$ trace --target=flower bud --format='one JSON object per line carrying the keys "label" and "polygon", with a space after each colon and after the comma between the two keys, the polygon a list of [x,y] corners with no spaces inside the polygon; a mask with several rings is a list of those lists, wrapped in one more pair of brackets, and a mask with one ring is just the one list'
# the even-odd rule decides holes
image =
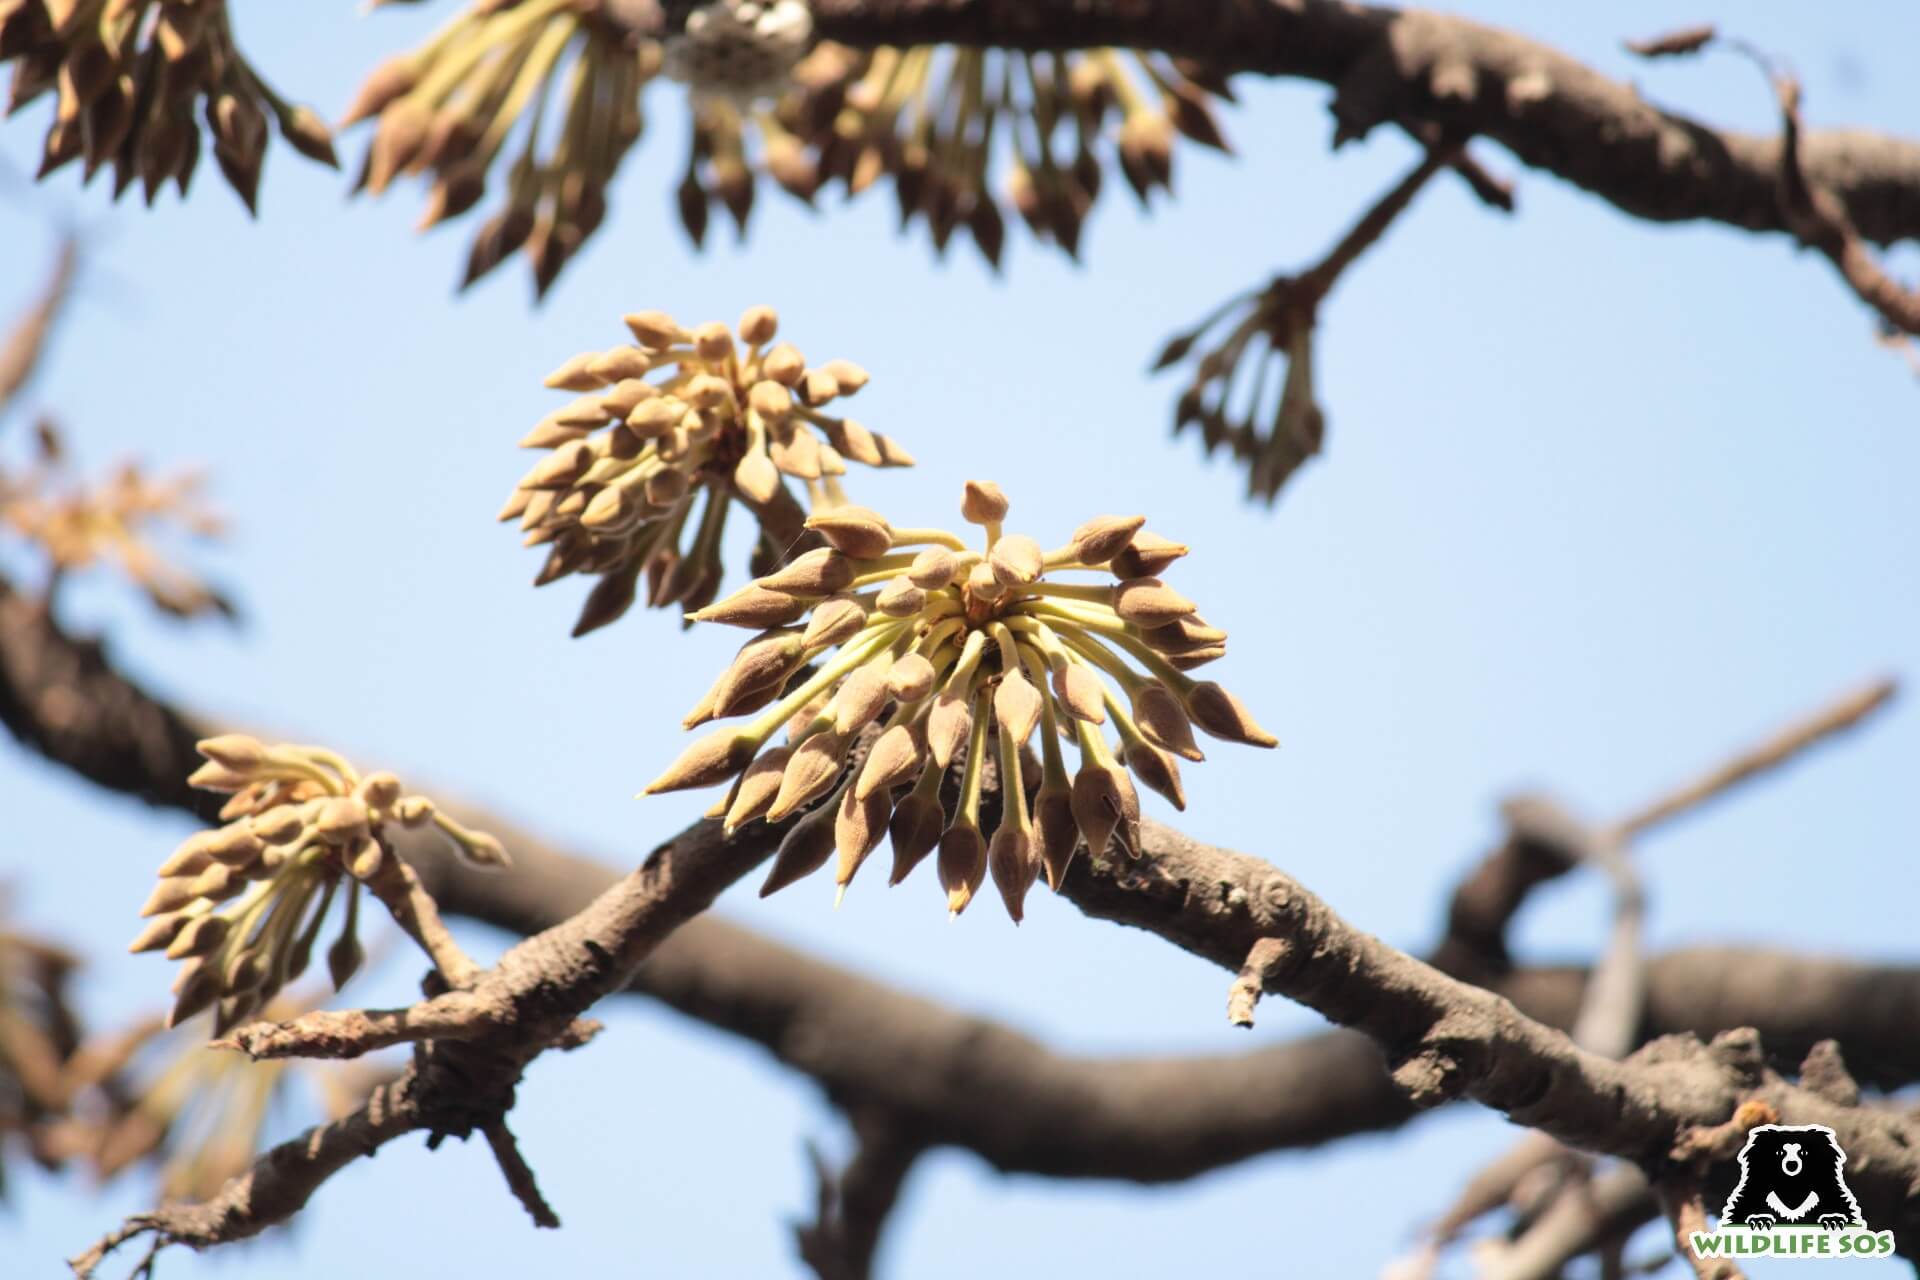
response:
{"label": "flower bud", "polygon": [[752,346],[762,346],[771,341],[777,332],[778,320],[776,311],[771,306],[759,305],[750,308],[742,314],[738,326],[740,340]]}
{"label": "flower bud", "polygon": [[1015,742],[1024,744],[1032,734],[1040,719],[1042,708],[1041,696],[1019,669],[1006,672],[1002,677],[993,699],[994,714],[1000,725],[1010,732]]}
{"label": "flower bud", "polygon": [[1186,691],[1186,707],[1194,723],[1211,735],[1224,740],[1268,748],[1277,747],[1277,739],[1258,724],[1238,698],[1214,682],[1197,682]]}
{"label": "flower bud", "polygon": [[1010,506],[1009,500],[1000,486],[990,481],[978,481],[968,480],[964,485],[961,509],[964,520],[979,525],[996,524],[1004,520]]}
{"label": "flower bud", "polygon": [[1179,700],[1161,684],[1149,682],[1136,686],[1132,696],[1132,715],[1143,735],[1159,746],[1183,758],[1194,761],[1204,760],[1204,756],[1195,743],[1187,715]]}
{"label": "flower bud", "polygon": [[806,521],[806,528],[817,530],[834,548],[855,559],[873,559],[884,555],[892,546],[892,531],[887,522],[874,512],[862,507],[847,505],[816,513]]}
{"label": "flower bud", "polygon": [[887,690],[891,697],[901,702],[914,702],[924,697],[932,690],[936,672],[931,662],[920,653],[907,653],[894,663],[887,676]]}
{"label": "flower bud", "polygon": [[987,562],[997,582],[1008,587],[1024,586],[1039,578],[1044,563],[1043,554],[1038,543],[1026,535],[1010,534],[998,539],[989,553]]}
{"label": "flower bud", "polygon": [[241,734],[226,734],[196,742],[196,752],[237,774],[255,773],[266,765],[266,748],[256,738]]}
{"label": "flower bud", "polygon": [[759,755],[743,774],[722,822],[727,834],[764,815],[777,796],[785,767],[792,753],[790,748],[782,746],[770,748]]}
{"label": "flower bud", "polygon": [[907,570],[906,576],[914,585],[929,591],[938,590],[950,584],[958,572],[958,561],[952,552],[944,547],[934,546],[926,549],[917,554]]}
{"label": "flower bud", "polygon": [[1188,554],[1189,548],[1143,529],[1133,537],[1126,549],[1114,556],[1110,565],[1111,572],[1118,578],[1146,578],[1155,577],[1180,558]]}
{"label": "flower bud", "polygon": [[882,788],[863,798],[855,796],[853,788],[845,788],[835,812],[834,837],[838,859],[835,880],[842,890],[848,885],[861,865],[886,834],[892,807],[891,794]]}
{"label": "flower bud", "polygon": [[875,607],[881,612],[895,618],[910,618],[921,612],[926,605],[927,595],[925,590],[917,586],[905,575],[893,577],[876,596]]}
{"label": "flower bud", "polygon": [[748,765],[756,752],[757,744],[751,739],[728,728],[709,735],[690,745],[666,771],[647,785],[643,794],[657,794],[670,791],[704,787],[729,779]]}
{"label": "flower bud", "polygon": [[1068,545],[1075,561],[1088,565],[1100,565],[1111,561],[1128,547],[1145,522],[1144,516],[1123,517],[1101,516],[1088,521],[1076,528]]}
{"label": "flower bud", "polygon": [[1156,627],[1173,622],[1196,610],[1194,603],[1169,588],[1157,578],[1145,577],[1122,581],[1113,588],[1113,608],[1122,619],[1139,627]]}
{"label": "flower bud", "polygon": [[1023,920],[1025,899],[1038,873],[1038,864],[1028,835],[1016,829],[1011,823],[1003,822],[995,832],[989,846],[988,859],[989,868],[1010,917],[1017,924]]}
{"label": "flower bud", "polygon": [[768,875],[759,892],[759,896],[766,897],[811,874],[823,866],[835,853],[835,806],[822,805],[803,817],[783,839]]}
{"label": "flower bud", "polygon": [[1079,842],[1080,834],[1072,809],[1071,787],[1065,780],[1057,777],[1045,781],[1034,799],[1033,818],[1034,853],[1044,869],[1050,889],[1059,891]]}
{"label": "flower bud", "polygon": [[822,794],[831,786],[840,773],[850,744],[846,738],[829,730],[815,734],[804,741],[794,752],[783,772],[779,791],[767,814],[768,821],[779,821]]}
{"label": "flower bud", "polygon": [[809,651],[845,644],[865,627],[867,614],[860,602],[849,596],[825,601],[816,606],[802,637],[803,646]]}
{"label": "flower bud", "polygon": [[940,839],[937,865],[941,887],[946,893],[950,914],[956,916],[966,908],[985,877],[988,859],[987,843],[976,826],[964,818],[957,818]]}

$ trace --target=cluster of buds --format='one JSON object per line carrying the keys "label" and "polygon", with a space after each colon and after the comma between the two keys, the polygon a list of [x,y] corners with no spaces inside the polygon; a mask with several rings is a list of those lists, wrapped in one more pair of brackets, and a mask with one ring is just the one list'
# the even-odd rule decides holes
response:
{"label": "cluster of buds", "polygon": [[[1224,80],[1191,63],[1106,48],[1041,55],[958,48],[882,48],[864,52],[823,45],[795,75],[801,86],[782,114],[815,155],[819,180],[840,180],[856,194],[884,175],[893,177],[903,224],[924,217],[936,248],[943,250],[955,229],[966,228],[985,257],[997,265],[1006,231],[999,201],[1004,197],[1036,236],[1076,254],[1084,220],[1100,190],[1109,147],[1125,178],[1144,203],[1156,188],[1170,190],[1175,136],[1226,151],[1213,111],[1213,98],[1231,98]],[[1007,169],[998,179],[990,171],[1004,156]]]}
{"label": "cluster of buds", "polygon": [[[380,64],[361,88],[342,122],[377,121],[356,188],[380,195],[398,176],[431,174],[432,184],[421,230],[472,210],[486,195],[489,176],[505,145],[516,139],[517,155],[506,175],[505,207],[484,221],[472,242],[462,288],[472,284],[517,252],[526,251],[541,296],[605,218],[607,188],[625,153],[643,132],[640,89],[660,71],[659,43],[638,38],[598,0],[477,0],[423,46]],[[565,108],[559,128],[548,127],[544,117],[551,102]]]}
{"label": "cluster of buds", "polygon": [[[249,1168],[262,1148],[268,1118],[287,1104],[290,1082],[301,1077],[319,1096],[330,1120],[350,1113],[363,1098],[367,1067],[357,1063],[325,1063],[301,1059],[256,1060],[224,1048],[210,1047],[191,1027],[166,1036],[161,1020],[152,1018],[100,1048],[82,1068],[96,1075],[127,1075],[110,1093],[123,1099],[91,1134],[83,1152],[103,1182],[144,1160],[158,1163],[161,1201],[201,1203],[215,1196],[230,1179]],[[262,1016],[275,1021],[289,1021],[319,1006],[318,991],[296,997],[284,994],[262,1008]]]}
{"label": "cluster of buds", "polygon": [[[841,891],[884,835],[892,838],[895,884],[937,847],[939,876],[951,913],[965,909],[989,870],[1015,921],[1037,874],[1057,890],[1079,845],[1101,856],[1111,840],[1139,852],[1137,780],[1184,808],[1178,759],[1201,760],[1193,727],[1227,741],[1270,747],[1276,742],[1228,691],[1186,673],[1224,655],[1226,637],[1157,576],[1188,549],[1145,530],[1142,517],[1100,517],[1084,524],[1057,550],[1001,529],[1009,503],[995,484],[969,482],[961,514],[986,532],[983,551],[940,529],[896,529],[870,509],[846,506],[815,514],[807,523],[828,542],[693,616],[758,631],[688,716],[686,726],[752,713],[752,721],[703,736],[646,789],[653,793],[733,782],[714,812],[730,831],[754,820],[779,821],[826,797],[785,836],[763,894],[776,890],[836,859]],[[983,789],[990,756],[998,779],[1000,821],[992,832],[982,831]],[[1058,582],[1048,575],[1090,571],[1110,581]],[[945,777],[956,766],[960,774],[954,805],[945,805]],[[1076,747],[1079,767],[1069,774],[1062,743]],[[871,741],[856,767],[849,767],[856,741]],[[1038,729],[1040,759],[1027,747]]]}
{"label": "cluster of buds", "polygon": [[722,576],[720,553],[725,517],[737,497],[764,526],[755,562],[773,564],[800,532],[800,512],[782,477],[802,481],[816,510],[845,503],[839,480],[848,459],[872,466],[911,466],[912,458],[886,436],[822,411],[836,399],[857,393],[868,381],[862,368],[842,359],[811,368],[790,344],[773,344],[778,322],[774,309],[760,305],[743,313],[737,339],[718,321],[688,331],[658,311],[628,315],[625,322],[638,343],[574,356],[545,379],[548,386],[581,394],[540,421],[520,444],[551,452],[521,480],[499,517],[518,520],[529,546],[551,544],[536,586],[577,572],[600,576],[574,629],[578,636],[619,618],[637,597],[643,573],[648,604],[696,609],[715,598]]}
{"label": "cluster of buds", "polygon": [[37,427],[38,456],[34,465],[16,478],[0,473],[0,524],[30,542],[46,557],[50,566],[50,590],[65,577],[111,559],[160,610],[180,618],[212,613],[232,618],[235,608],[221,593],[162,558],[150,541],[157,528],[171,523],[198,537],[215,537],[222,531],[221,521],[201,502],[202,476],[192,472],[163,479],[150,478],[135,462],[120,463],[104,482],[91,486],[65,480],[65,451],[56,428],[44,419]]}
{"label": "cluster of buds", "polygon": [[138,179],[150,204],[169,179],[185,194],[199,158],[202,121],[211,138],[214,157],[230,185],[253,210],[272,121],[295,150],[330,166],[335,163],[329,131],[313,110],[284,101],[237,51],[225,0],[0,0],[0,61],[15,61],[8,113],[51,91],[57,97],[54,118],[44,141],[40,178],[79,158],[89,180],[103,165],[113,165],[115,197]]}
{"label": "cluster of buds", "polygon": [[670,78],[685,83],[699,93],[725,96],[745,105],[786,89],[791,73],[812,42],[812,14],[803,0],[715,0],[695,6],[664,43],[665,70]]}
{"label": "cluster of buds", "polygon": [[502,866],[507,857],[496,839],[464,828],[422,795],[408,795],[391,772],[359,774],[339,755],[319,747],[265,744],[237,733],[202,741],[197,748],[208,761],[188,779],[196,787],[232,795],[219,814],[225,825],[197,833],[179,846],[158,870],[159,882],[140,912],[150,920],[128,947],[133,952],[163,951],[168,958],[184,962],[173,986],[172,1026],[212,1006],[215,1036],[255,1013],[305,969],[333,902],[344,896],[343,925],[324,956],[336,990],[359,968],[364,954],[358,938],[359,896],[363,885],[385,902],[403,889],[387,826],[436,826],[464,856],[479,865]]}
{"label": "cluster of buds", "polygon": [[[1170,338],[1153,366],[1157,372],[1186,360],[1209,332],[1223,335],[1197,358],[1191,380],[1176,403],[1174,434],[1196,426],[1207,455],[1224,446],[1247,468],[1249,496],[1271,503],[1293,472],[1322,449],[1326,418],[1314,395],[1313,352],[1316,307],[1325,290],[1316,280],[1279,275],[1266,288],[1234,296],[1191,329]],[[1274,390],[1275,370],[1285,369]]]}

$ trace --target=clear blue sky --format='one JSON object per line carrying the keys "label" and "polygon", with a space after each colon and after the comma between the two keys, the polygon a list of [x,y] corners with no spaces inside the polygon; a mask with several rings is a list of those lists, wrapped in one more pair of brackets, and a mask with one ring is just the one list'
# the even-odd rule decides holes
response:
{"label": "clear blue sky", "polygon": [[[1054,540],[1091,513],[1139,510],[1198,549],[1171,577],[1235,638],[1221,674],[1283,739],[1277,754],[1222,747],[1189,771],[1188,831],[1284,865],[1364,928],[1411,949],[1433,938],[1447,887],[1496,833],[1495,800],[1517,785],[1548,786],[1591,815],[1612,815],[1869,673],[1920,674],[1920,387],[1816,257],[1722,228],[1646,226],[1546,176],[1520,174],[1520,216],[1499,218],[1441,180],[1325,308],[1321,375],[1330,443],[1272,512],[1239,502],[1239,476],[1166,434],[1175,382],[1142,375],[1164,335],[1265,274],[1310,260],[1413,156],[1391,131],[1330,157],[1322,88],[1245,83],[1232,162],[1181,153],[1177,201],[1142,219],[1117,187],[1095,218],[1080,269],[1015,234],[1005,279],[892,234],[888,196],[810,214],[768,192],[750,242],[692,255],[670,219],[681,115],[661,91],[606,228],[537,311],[518,263],[456,302],[465,230],[414,237],[418,190],[348,203],[340,179],[274,147],[254,223],[208,168],[188,203],[113,207],[70,175],[29,188],[44,112],[0,127],[0,305],[10,311],[35,288],[62,219],[86,228],[94,250],[84,288],[31,398],[58,410],[84,460],[206,461],[236,535],[210,562],[251,615],[242,632],[156,623],[122,592],[76,594],[73,620],[106,628],[123,663],[182,703],[336,744],[361,763],[482,795],[556,837],[625,867],[708,801],[631,796],[678,748],[677,718],[738,640],[645,615],[571,643],[576,586],[529,590],[536,559],[490,519],[526,461],[512,442],[555,401],[538,380],[565,355],[621,340],[620,313],[654,306],[698,322],[771,301],[805,353],[855,358],[873,371],[861,418],[907,443],[920,468],[857,480],[859,499],[917,524],[949,521],[962,478],[997,478],[1014,498],[1013,524]],[[845,1141],[813,1087],[725,1036],[628,1000],[590,1051],[536,1064],[514,1122],[566,1229],[535,1232],[479,1147],[398,1145],[325,1188],[286,1241],[162,1263],[167,1276],[392,1274],[411,1264],[453,1274],[794,1275],[785,1222],[811,1207],[802,1140]],[[1513,1131],[1499,1118],[1460,1107],[1389,1136],[1265,1158],[1170,1189],[998,1177],[970,1155],[943,1153],[917,1171],[884,1248],[887,1275],[935,1278],[1068,1266],[1090,1274],[1369,1274]],[[1077,1051],[1221,1052],[1309,1032],[1318,1018],[1273,1002],[1250,1034],[1224,1023],[1226,975],[1155,940],[1038,900],[1018,931],[986,908],[949,927],[929,873],[894,891],[862,881],[836,914],[825,878],[763,903],[746,887],[720,904],[728,917]],[[1655,946],[1745,941],[1911,961],[1920,715],[1907,703],[1782,778],[1644,842]],[[120,954],[155,865],[184,829],[0,745],[0,866],[28,919],[92,953],[86,1008],[104,1025],[165,998],[164,965]],[[1920,129],[1920,9],[1856,2],[1740,5],[1740,31],[1797,65],[1812,123]],[[1515,24],[1714,122],[1770,128],[1763,86],[1735,60],[1634,66],[1618,42],[1704,16],[1663,2],[1563,7],[1471,0],[1474,15]],[[241,4],[241,41],[279,87],[335,116],[364,71],[444,13]],[[0,1220],[0,1254],[40,1276],[142,1202],[137,1179],[91,1199],[82,1178],[26,1177]],[[1569,880],[1529,905],[1517,939],[1527,958],[1590,957],[1603,923],[1600,886]],[[1252,1223],[1272,1266],[1252,1266],[1222,1222]],[[359,990],[369,1001],[401,997],[410,962]]]}

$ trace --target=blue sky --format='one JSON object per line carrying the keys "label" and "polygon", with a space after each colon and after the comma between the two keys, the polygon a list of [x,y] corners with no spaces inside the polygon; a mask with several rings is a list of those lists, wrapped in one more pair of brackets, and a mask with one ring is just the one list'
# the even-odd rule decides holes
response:
{"label": "blue sky", "polygon": [[[691,254],[670,215],[684,138],[667,90],[619,179],[610,222],[537,311],[519,263],[455,301],[465,229],[413,236],[418,190],[347,202],[341,179],[274,148],[254,223],[208,169],[186,203],[114,207],[70,176],[29,187],[44,112],[0,127],[0,307],[28,297],[63,221],[83,227],[94,249],[83,288],[31,398],[58,411],[84,461],[206,462],[234,539],[201,560],[241,597],[250,621],[240,632],[155,622],[123,591],[79,591],[73,622],[106,629],[123,664],[183,704],[337,745],[359,763],[476,794],[555,837],[625,867],[705,807],[706,796],[631,797],[679,748],[678,718],[738,640],[642,614],[578,643],[565,638],[581,594],[572,583],[531,591],[536,559],[490,519],[526,462],[512,442],[555,401],[539,378],[568,354],[621,340],[620,314],[652,306],[696,322],[769,301],[809,357],[849,356],[873,372],[860,416],[916,453],[916,470],[856,476],[858,499],[916,525],[951,521],[963,478],[996,478],[1014,499],[1010,523],[1048,542],[1096,512],[1142,511],[1197,550],[1169,576],[1234,638],[1220,674],[1283,740],[1275,754],[1223,747],[1188,772],[1189,832],[1273,859],[1366,929],[1410,949],[1433,938],[1450,884],[1497,832],[1495,801],[1517,786],[1546,786],[1596,818],[1616,814],[1866,675],[1920,673],[1920,387],[1816,256],[1719,227],[1644,225],[1544,175],[1519,173],[1519,216],[1500,218],[1442,179],[1324,308],[1319,371],[1329,444],[1271,511],[1239,502],[1240,476],[1167,433],[1176,380],[1142,373],[1161,341],[1231,292],[1314,258],[1414,157],[1390,131],[1330,157],[1324,89],[1251,83],[1225,120],[1239,157],[1181,154],[1177,199],[1142,218],[1117,187],[1093,220],[1079,268],[1015,233],[1004,278],[892,232],[889,196],[809,212],[766,192],[749,242]],[[729,1038],[637,1002],[618,1003],[592,1051],[535,1064],[514,1122],[566,1229],[535,1233],[480,1149],[401,1143],[324,1189],[286,1242],[163,1263],[168,1276],[436,1268],[483,1276],[573,1266],[608,1275],[794,1275],[785,1222],[811,1205],[802,1140],[845,1141],[815,1090]],[[1066,1265],[1119,1277],[1249,1269],[1227,1221],[1256,1222],[1302,1275],[1372,1271],[1513,1132],[1499,1117],[1457,1108],[1393,1135],[1261,1159],[1170,1189],[999,1177],[967,1154],[941,1153],[917,1171],[885,1245],[885,1273],[933,1278]],[[862,880],[836,914],[825,878],[762,903],[747,886],[721,902],[727,917],[1079,1052],[1225,1052],[1314,1030],[1318,1017],[1272,1001],[1251,1034],[1224,1023],[1226,975],[1155,940],[1037,900],[1019,930],[984,908],[951,927],[926,871],[895,891]],[[1735,941],[1911,961],[1912,924],[1898,904],[1920,829],[1920,718],[1906,702],[1785,775],[1642,842],[1655,947]],[[106,1024],[165,998],[164,965],[119,953],[156,864],[184,826],[91,791],[15,749],[0,746],[0,869],[32,922],[92,953],[86,1007]],[[1915,128],[1920,11],[1862,3],[1742,5],[1740,31],[1795,63],[1811,124]],[[1731,59],[1638,66],[1618,42],[1703,16],[1654,3],[1546,7],[1482,0],[1456,8],[1524,29],[1715,123],[1770,129],[1770,101],[1750,68]],[[280,89],[336,116],[363,72],[447,10],[380,12],[241,4],[240,40]],[[81,1178],[27,1178],[0,1222],[0,1252],[42,1275],[142,1202],[137,1179],[93,1198]],[[1538,895],[1518,926],[1527,958],[1590,957],[1604,927],[1603,887],[1573,878]],[[360,998],[400,999],[411,964],[393,964]]]}

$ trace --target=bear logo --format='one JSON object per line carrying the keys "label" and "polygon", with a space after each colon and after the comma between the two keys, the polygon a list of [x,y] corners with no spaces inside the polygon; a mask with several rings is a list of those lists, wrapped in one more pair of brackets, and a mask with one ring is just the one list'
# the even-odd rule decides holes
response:
{"label": "bear logo", "polygon": [[1741,1174],[1721,1213],[1722,1226],[1743,1226],[1763,1231],[1778,1226],[1818,1226],[1832,1232],[1865,1225],[1857,1202],[1842,1173],[1847,1158],[1830,1126],[1761,1124],[1751,1129],[1738,1156]]}

